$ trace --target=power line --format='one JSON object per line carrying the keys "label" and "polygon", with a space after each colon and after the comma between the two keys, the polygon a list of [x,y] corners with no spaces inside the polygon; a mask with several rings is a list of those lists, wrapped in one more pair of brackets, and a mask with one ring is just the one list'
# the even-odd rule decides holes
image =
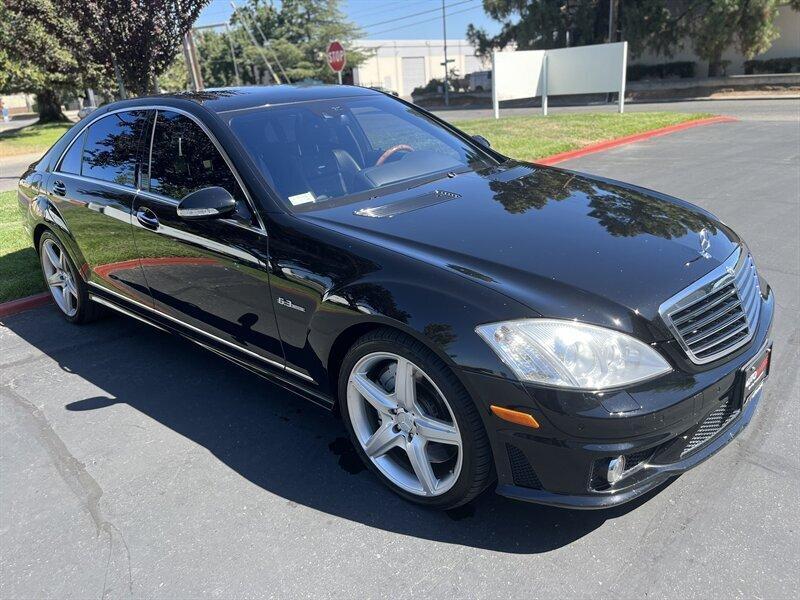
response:
{"label": "power line", "polygon": [[400,9],[401,3],[403,8],[407,8],[411,6],[417,6],[421,4],[429,4],[434,0],[420,0],[409,2],[406,0],[397,0],[381,4],[379,8],[372,7],[365,12],[361,12],[357,9],[355,15],[348,15],[348,19],[352,20],[381,13],[391,12]]}
{"label": "power line", "polygon": [[[403,20],[416,16],[442,11],[442,6],[436,8],[414,13],[401,17],[391,19],[360,26],[365,29],[375,26],[381,25]],[[463,0],[452,3],[443,7],[446,9],[452,7],[474,2],[479,0]],[[422,22],[427,22],[427,19]]]}
{"label": "power line", "polygon": [[[371,32],[367,36],[368,38],[380,34],[398,30],[430,22],[430,19],[426,19],[398,26]],[[482,8],[481,6],[473,6],[460,10],[447,13],[448,17],[459,14]],[[437,11],[441,11],[440,7]]]}

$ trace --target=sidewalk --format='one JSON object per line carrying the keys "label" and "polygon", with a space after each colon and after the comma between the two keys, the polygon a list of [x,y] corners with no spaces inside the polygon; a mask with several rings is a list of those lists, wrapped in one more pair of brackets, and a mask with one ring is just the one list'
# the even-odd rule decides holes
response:
{"label": "sidewalk", "polygon": [[29,165],[40,158],[43,153],[33,153],[31,154],[18,155],[7,158],[0,159],[0,192],[16,189],[18,178],[25,171]]}

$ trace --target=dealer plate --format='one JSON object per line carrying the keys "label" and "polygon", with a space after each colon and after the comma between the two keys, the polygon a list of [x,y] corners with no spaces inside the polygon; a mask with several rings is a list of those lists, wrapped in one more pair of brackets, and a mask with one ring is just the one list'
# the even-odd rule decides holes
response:
{"label": "dealer plate", "polygon": [[771,355],[772,347],[767,345],[743,370],[743,379],[744,383],[743,398],[743,405],[747,403],[755,392],[767,377],[769,374],[771,363]]}

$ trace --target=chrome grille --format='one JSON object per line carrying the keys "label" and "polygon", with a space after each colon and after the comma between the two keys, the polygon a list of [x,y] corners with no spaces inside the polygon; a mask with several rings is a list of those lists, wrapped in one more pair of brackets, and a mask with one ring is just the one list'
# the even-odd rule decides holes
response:
{"label": "chrome grille", "polygon": [[745,345],[753,337],[760,310],[760,289],[757,273],[751,256],[739,248],[719,267],[688,288],[662,304],[658,312],[692,362],[702,364],[716,360]]}

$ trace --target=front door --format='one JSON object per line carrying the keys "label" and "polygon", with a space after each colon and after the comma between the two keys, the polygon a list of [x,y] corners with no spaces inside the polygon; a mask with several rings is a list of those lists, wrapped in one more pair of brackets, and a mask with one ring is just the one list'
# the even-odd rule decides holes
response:
{"label": "front door", "polygon": [[[153,121],[146,167],[140,178],[140,191],[136,199],[133,219],[134,239],[155,307],[168,316],[223,343],[282,365],[284,361],[270,294],[267,268],[268,248],[266,233],[260,225],[244,192],[228,164],[200,125],[186,114],[167,110],[158,110]],[[231,218],[193,221],[184,220],[177,216],[178,202],[188,193],[209,186],[220,186],[228,190],[237,201],[236,211]]]}

